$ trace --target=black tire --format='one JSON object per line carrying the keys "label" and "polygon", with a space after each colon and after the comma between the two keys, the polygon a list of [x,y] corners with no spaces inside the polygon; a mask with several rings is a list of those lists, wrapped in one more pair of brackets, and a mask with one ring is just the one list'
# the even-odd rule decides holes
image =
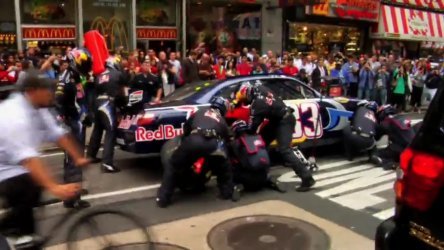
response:
{"label": "black tire", "polygon": [[[105,241],[105,245],[101,249],[118,249],[125,250],[129,249],[148,250],[152,249],[152,244],[150,240],[150,237],[145,225],[142,224],[140,218],[132,214],[116,210],[102,209],[97,209],[93,210],[90,210],[84,213],[74,220],[68,232],[66,240],[68,250],[78,250],[83,249],[76,247],[78,240],[84,240],[82,239],[77,239],[79,233],[83,225],[91,227],[89,229],[92,234],[89,238],[94,237],[106,240]],[[129,230],[137,230],[140,235],[142,240],[136,242],[126,243],[117,243],[107,239],[106,232],[100,232],[97,227],[98,227],[96,219],[100,216],[105,216],[106,215],[108,220],[110,220],[118,218],[126,220],[125,225],[131,226]],[[100,241],[97,238],[96,241]]]}

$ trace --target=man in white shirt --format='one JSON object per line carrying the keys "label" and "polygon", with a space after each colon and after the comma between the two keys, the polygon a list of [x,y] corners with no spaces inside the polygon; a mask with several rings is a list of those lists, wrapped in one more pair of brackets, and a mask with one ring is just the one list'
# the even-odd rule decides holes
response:
{"label": "man in white shirt", "polygon": [[77,144],[71,138],[67,131],[57,124],[55,118],[47,108],[53,105],[55,83],[46,76],[36,71],[29,71],[20,88],[20,93],[14,93],[6,100],[0,104],[0,197],[6,200],[11,209],[7,216],[0,222],[2,234],[18,236],[35,234],[35,225],[33,213],[33,209],[38,203],[42,187],[58,198],[64,200],[74,196],[79,192],[79,185],[74,183],[63,185],[56,182],[46,169],[45,163],[41,160],[38,150],[43,141],[52,141],[57,142],[59,146],[68,152],[73,158],[76,165],[81,166],[87,165],[89,161],[84,156]]}

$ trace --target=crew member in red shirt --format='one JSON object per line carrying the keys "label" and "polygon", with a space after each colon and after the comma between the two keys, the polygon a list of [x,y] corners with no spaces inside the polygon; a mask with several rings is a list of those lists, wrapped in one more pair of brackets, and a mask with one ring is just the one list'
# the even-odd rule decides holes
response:
{"label": "crew member in red shirt", "polygon": [[286,66],[283,69],[283,74],[290,76],[295,76],[297,75],[299,71],[297,67],[294,66],[293,62],[293,58],[288,58],[286,62]]}
{"label": "crew member in red shirt", "polygon": [[243,55],[241,61],[242,62],[237,65],[236,69],[238,73],[238,75],[244,76],[249,75],[252,73],[252,67],[248,61],[248,59],[246,55]]}

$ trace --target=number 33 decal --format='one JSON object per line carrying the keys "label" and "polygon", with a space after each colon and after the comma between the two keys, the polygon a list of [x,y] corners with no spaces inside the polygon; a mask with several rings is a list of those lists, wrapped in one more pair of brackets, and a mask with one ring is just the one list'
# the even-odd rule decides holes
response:
{"label": "number 33 decal", "polygon": [[302,103],[294,105],[288,105],[295,110],[294,114],[296,121],[295,131],[292,138],[297,139],[301,138],[304,136],[308,139],[321,138],[323,134],[322,120],[320,116],[318,103],[313,102],[305,102],[307,103]]}

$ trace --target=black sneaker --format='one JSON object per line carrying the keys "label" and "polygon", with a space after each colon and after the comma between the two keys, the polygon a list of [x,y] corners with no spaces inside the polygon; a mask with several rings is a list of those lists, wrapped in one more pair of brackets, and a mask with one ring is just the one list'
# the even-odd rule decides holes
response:
{"label": "black sneaker", "polygon": [[296,191],[299,192],[306,192],[308,191],[315,185],[316,181],[311,177],[303,180],[300,186],[296,188]]}
{"label": "black sneaker", "polygon": [[102,159],[95,157],[89,157],[89,159],[90,159],[92,164],[100,163],[102,160]]}
{"label": "black sneaker", "polygon": [[120,169],[117,167],[112,165],[106,164],[102,164],[102,172],[107,173],[115,173],[120,172]]}
{"label": "black sneaker", "polygon": [[78,209],[84,209],[90,207],[91,205],[88,201],[82,200],[76,200],[74,201],[66,201],[64,202],[64,206],[65,208]]}
{"label": "black sneaker", "polygon": [[171,202],[170,200],[162,199],[158,197],[156,199],[156,203],[158,207],[163,208],[165,208],[169,206],[170,204],[171,206]]}

